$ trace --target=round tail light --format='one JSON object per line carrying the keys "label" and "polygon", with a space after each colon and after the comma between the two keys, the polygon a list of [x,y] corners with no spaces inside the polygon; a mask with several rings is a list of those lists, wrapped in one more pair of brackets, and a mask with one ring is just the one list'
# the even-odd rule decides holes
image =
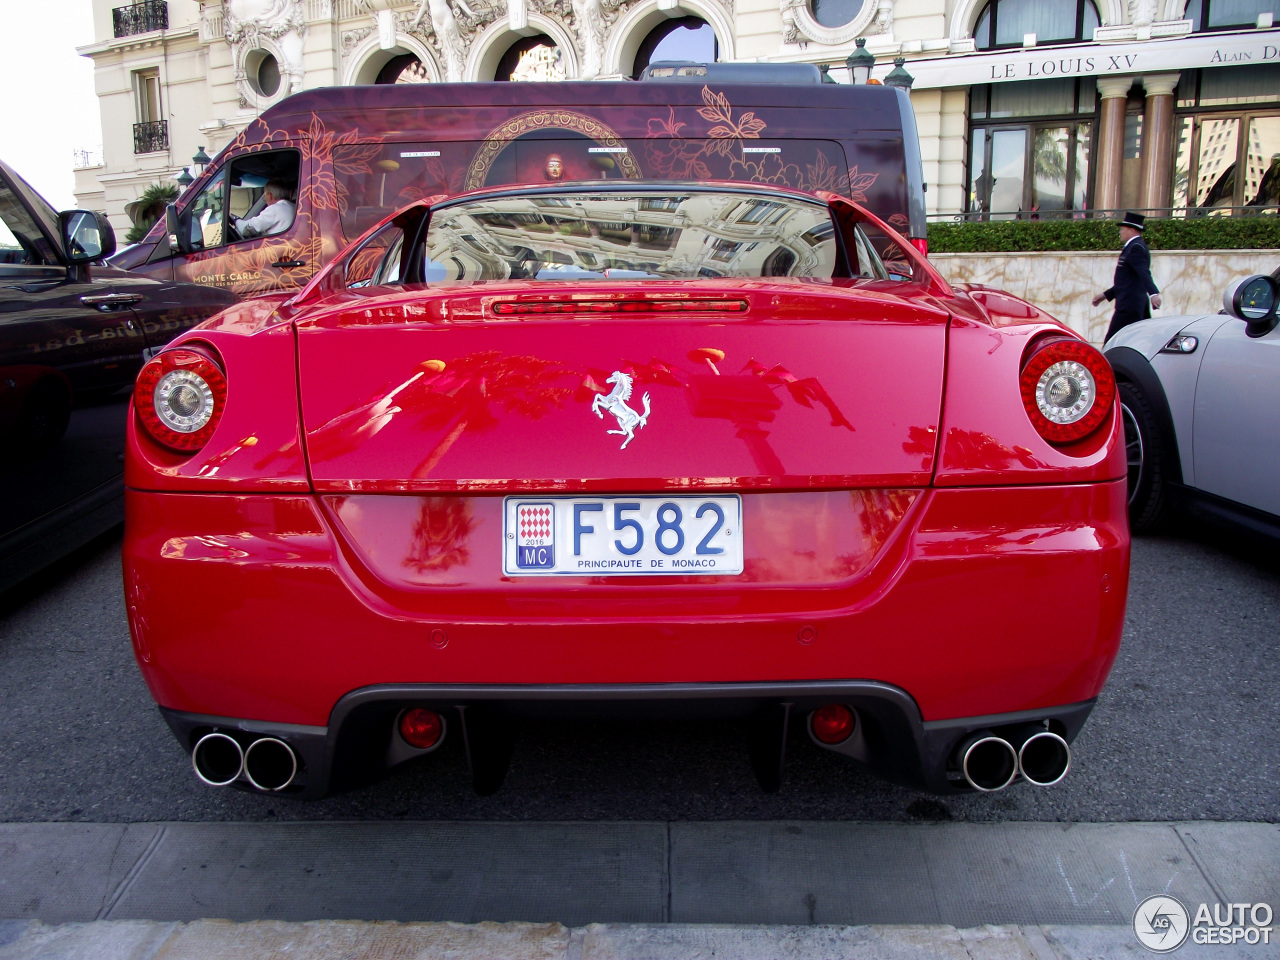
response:
{"label": "round tail light", "polygon": [[1020,381],[1021,395],[1029,417],[1038,432],[1051,443],[1070,443],[1086,437],[1103,424],[1111,410],[1116,392],[1114,376],[1107,360],[1092,346],[1076,340],[1054,339],[1045,341],[1031,353],[1022,370]]}
{"label": "round tail light", "polygon": [[202,351],[186,348],[174,348],[160,353],[144,366],[135,385],[134,406],[139,419],[148,434],[159,443],[176,451],[190,453],[202,448],[212,435],[225,405],[227,386],[226,376],[216,362]]}
{"label": "round tail light", "polygon": [[443,722],[439,715],[430,710],[422,708],[411,708],[402,714],[399,721],[399,734],[405,742],[416,749],[429,749],[439,742],[443,732]]}
{"label": "round tail light", "polygon": [[852,734],[856,725],[856,719],[852,709],[842,704],[829,704],[819,708],[812,713],[811,722],[814,736],[822,743],[831,745],[838,744],[848,739]]}

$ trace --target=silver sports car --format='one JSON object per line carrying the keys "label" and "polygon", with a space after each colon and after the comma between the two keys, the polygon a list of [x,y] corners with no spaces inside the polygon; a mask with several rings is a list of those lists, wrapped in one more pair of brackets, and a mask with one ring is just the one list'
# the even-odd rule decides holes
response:
{"label": "silver sports car", "polygon": [[1103,346],[1116,374],[1128,447],[1130,523],[1135,533],[1155,527],[1175,508],[1272,538],[1280,538],[1280,388],[1280,331],[1277,327],[1277,310],[1280,305],[1280,268],[1273,275],[1254,275],[1235,282],[1225,291],[1221,313],[1155,318],[1124,327]]}

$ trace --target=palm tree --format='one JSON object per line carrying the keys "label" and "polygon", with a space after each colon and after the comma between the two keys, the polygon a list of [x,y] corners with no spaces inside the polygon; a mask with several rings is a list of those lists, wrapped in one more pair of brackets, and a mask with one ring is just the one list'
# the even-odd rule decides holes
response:
{"label": "palm tree", "polygon": [[143,240],[154,224],[164,213],[166,206],[177,199],[180,191],[176,184],[157,182],[147,186],[136,200],[126,205],[125,209],[133,224],[125,236],[126,243],[136,243]]}

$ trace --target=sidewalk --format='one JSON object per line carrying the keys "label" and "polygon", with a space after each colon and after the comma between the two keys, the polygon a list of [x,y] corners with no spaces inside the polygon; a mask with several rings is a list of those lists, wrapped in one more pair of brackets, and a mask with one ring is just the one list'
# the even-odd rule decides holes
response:
{"label": "sidewalk", "polygon": [[[1092,960],[1096,958],[1140,958],[1154,956],[1139,945],[1128,927],[1050,926],[993,926],[963,930],[948,926],[859,926],[593,925],[571,929],[555,923],[412,924],[326,921],[292,924],[269,920],[240,925],[224,921],[199,921],[191,924],[115,921],[47,927],[35,922],[23,925],[15,940],[7,942],[5,922],[0,921],[0,960],[261,960],[273,958],[296,960],[550,960],[802,960]],[[1188,943],[1175,954],[1180,960],[1258,958],[1277,954],[1198,946]]]}
{"label": "sidewalk", "polygon": [[[1129,929],[1135,905],[1148,896],[1167,892],[1194,911],[1200,903],[1265,902],[1280,910],[1280,825],[1241,823],[996,824],[926,823],[760,822],[454,822],[65,824],[0,824],[0,960],[75,957],[183,960],[208,957],[490,957],[898,957],[1053,958],[1147,956]],[[1186,943],[1178,957],[1280,957],[1280,945],[1229,948]]]}

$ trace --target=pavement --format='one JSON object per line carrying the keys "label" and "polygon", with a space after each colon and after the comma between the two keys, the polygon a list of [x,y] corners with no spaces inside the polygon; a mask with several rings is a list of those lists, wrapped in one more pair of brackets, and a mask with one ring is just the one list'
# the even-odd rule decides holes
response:
{"label": "pavement", "polygon": [[[0,921],[0,960],[260,960],[264,958],[296,960],[419,960],[509,960],[704,960],[716,956],[740,960],[1082,960],[1151,957],[1127,927],[1085,926],[994,926],[960,929],[949,926],[840,926],[630,925],[594,924],[572,929],[557,923],[410,924],[327,921],[304,923],[202,921],[188,924],[121,921],[48,927],[37,923],[8,928]],[[1179,959],[1274,957],[1255,950],[1188,945],[1177,951]],[[6,944],[6,931],[13,929],[16,938]]]}
{"label": "pavement", "polygon": [[[309,804],[206,787],[195,778],[187,755],[162,720],[134,662],[122,601],[119,538],[108,538],[74,567],[0,608],[0,697],[6,729],[0,740],[0,822],[339,821],[364,820],[689,821],[740,820],[1097,822],[1198,820],[1280,822],[1280,751],[1267,731],[1280,730],[1280,657],[1276,657],[1280,604],[1280,560],[1273,551],[1249,556],[1208,540],[1145,537],[1134,541],[1127,624],[1118,658],[1093,714],[1073,745],[1072,772],[1053,789],[1012,788],[993,795],[931,796],[886,782],[810,742],[801,724],[794,725],[782,790],[765,795],[752,774],[741,724],[530,722],[519,727],[508,779],[495,796],[475,796],[460,736],[372,784]],[[1052,637],[1059,624],[1030,624],[1028,643]]]}
{"label": "pavement", "polygon": [[[1130,926],[1136,904],[1157,893],[1176,897],[1194,914],[1200,904],[1265,902],[1280,909],[1280,824],[1202,822],[1105,824],[630,821],[626,822],[50,823],[0,825],[0,960],[68,958],[351,957],[857,957],[1085,958],[1143,955]],[[1280,939],[1268,945],[1223,947],[1186,943],[1179,956],[1280,957]]]}

